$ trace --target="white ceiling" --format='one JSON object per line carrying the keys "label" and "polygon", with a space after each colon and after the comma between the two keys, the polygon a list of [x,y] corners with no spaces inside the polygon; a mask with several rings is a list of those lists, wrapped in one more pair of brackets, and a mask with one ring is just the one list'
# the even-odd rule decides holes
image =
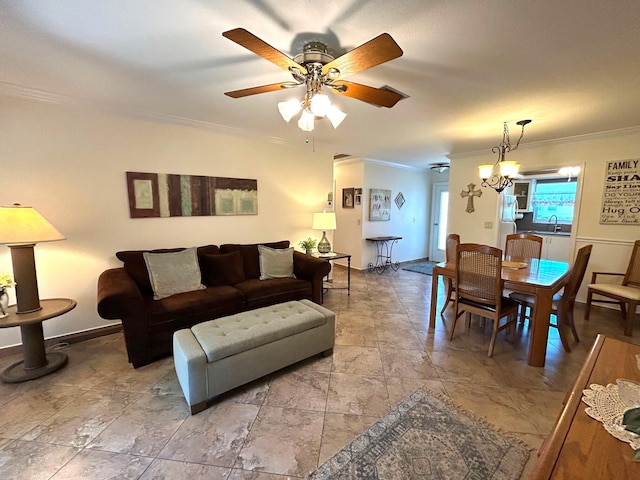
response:
{"label": "white ceiling", "polygon": [[[347,0],[304,1],[248,0],[0,0],[0,95],[24,95],[90,104],[118,111],[143,113],[171,122],[240,133],[282,143],[369,158],[424,167],[447,159],[444,155],[489,150],[501,140],[503,121],[510,122],[512,141],[520,133],[515,121],[527,118],[534,120],[526,129],[522,144],[640,126],[640,0],[547,0],[439,0]],[[241,26],[292,58],[308,39],[328,39],[330,48],[345,52],[387,31],[403,49],[404,56],[348,78],[352,81],[375,87],[388,85],[410,96],[391,109],[379,108],[350,98],[332,95],[333,102],[349,115],[336,131],[324,119],[311,135],[300,131],[295,123],[285,124],[276,108],[277,102],[303,93],[300,89],[274,92],[237,99],[226,97],[223,92],[289,80],[288,73],[222,36],[222,32]]]}

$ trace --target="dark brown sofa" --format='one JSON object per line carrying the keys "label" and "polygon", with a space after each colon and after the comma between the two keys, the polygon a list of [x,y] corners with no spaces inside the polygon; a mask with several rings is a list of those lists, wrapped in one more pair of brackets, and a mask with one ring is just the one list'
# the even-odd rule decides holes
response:
{"label": "dark brown sofa", "polygon": [[[125,263],[123,267],[106,270],[99,276],[97,294],[97,311],[102,318],[122,321],[129,361],[136,369],[159,358],[171,354],[173,333],[177,330],[190,327],[201,322],[260,307],[293,300],[308,299],[321,304],[323,279],[331,270],[330,262],[294,251],[294,273],[296,278],[278,278],[259,280],[260,273],[258,244],[227,244],[219,246],[211,245],[198,247],[197,251],[203,283],[207,289],[177,294],[155,301],[142,251],[117,251],[116,256]],[[273,248],[289,248],[289,241],[260,244]],[[184,248],[147,250],[154,253],[177,252]]]}

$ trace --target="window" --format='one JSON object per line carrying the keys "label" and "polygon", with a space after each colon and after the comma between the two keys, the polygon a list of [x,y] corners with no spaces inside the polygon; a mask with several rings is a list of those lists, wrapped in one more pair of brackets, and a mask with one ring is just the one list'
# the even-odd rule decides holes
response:
{"label": "window", "polygon": [[577,183],[575,179],[571,181],[555,179],[547,180],[540,179],[536,181],[534,193],[532,197],[533,215],[533,223],[548,223],[550,218],[556,214],[558,224],[571,224],[573,220]]}

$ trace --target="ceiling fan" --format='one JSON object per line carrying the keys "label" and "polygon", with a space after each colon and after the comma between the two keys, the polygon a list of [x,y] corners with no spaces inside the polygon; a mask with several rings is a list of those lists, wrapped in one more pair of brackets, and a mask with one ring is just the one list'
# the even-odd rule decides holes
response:
{"label": "ceiling fan", "polygon": [[313,118],[327,116],[335,128],[347,115],[332,107],[327,96],[322,93],[323,86],[338,94],[366,102],[373,105],[391,108],[404,97],[400,93],[382,88],[376,88],[343,80],[347,77],[399,57],[404,53],[389,34],[384,33],[336,58],[328,53],[327,45],[321,42],[313,41],[304,45],[303,50],[292,59],[243,28],[224,31],[222,35],[289,72],[294,80],[227,92],[224,95],[237,98],[306,85],[306,92],[303,101],[281,102],[279,106],[280,113],[287,122],[302,108],[303,113],[298,124],[304,130],[313,130]]}

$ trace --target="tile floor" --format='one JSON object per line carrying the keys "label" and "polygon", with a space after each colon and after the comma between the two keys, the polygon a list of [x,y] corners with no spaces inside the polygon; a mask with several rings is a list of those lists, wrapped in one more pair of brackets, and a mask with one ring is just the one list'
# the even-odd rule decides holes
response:
{"label": "tile floor", "polygon": [[[526,365],[527,330],[522,328],[510,339],[501,334],[492,359],[486,356],[491,327],[460,328],[451,342],[446,337],[448,322],[438,319],[436,331],[427,331],[431,277],[411,272],[390,270],[382,274],[352,271],[352,293],[334,289],[325,296],[325,306],[337,312],[337,342],[332,358],[315,357],[232,392],[206,411],[190,416],[173,371],[171,357],[134,371],[127,362],[122,334],[115,334],[68,346],[69,364],[54,374],[24,384],[0,384],[0,479],[25,479],[184,478],[272,480],[303,477],[386,413],[390,407],[421,385],[446,395],[458,404],[526,442],[532,451],[523,479],[536,462],[536,450],[553,426],[566,392],[570,387],[598,332],[640,344],[639,327],[634,338],[623,338],[617,312],[596,308],[590,322],[583,322],[581,306],[576,315],[581,341],[570,354],[563,353],[556,330],[551,330],[545,369]],[[334,268],[334,282],[345,282],[345,269]],[[1,369],[20,357],[0,358]]]}

